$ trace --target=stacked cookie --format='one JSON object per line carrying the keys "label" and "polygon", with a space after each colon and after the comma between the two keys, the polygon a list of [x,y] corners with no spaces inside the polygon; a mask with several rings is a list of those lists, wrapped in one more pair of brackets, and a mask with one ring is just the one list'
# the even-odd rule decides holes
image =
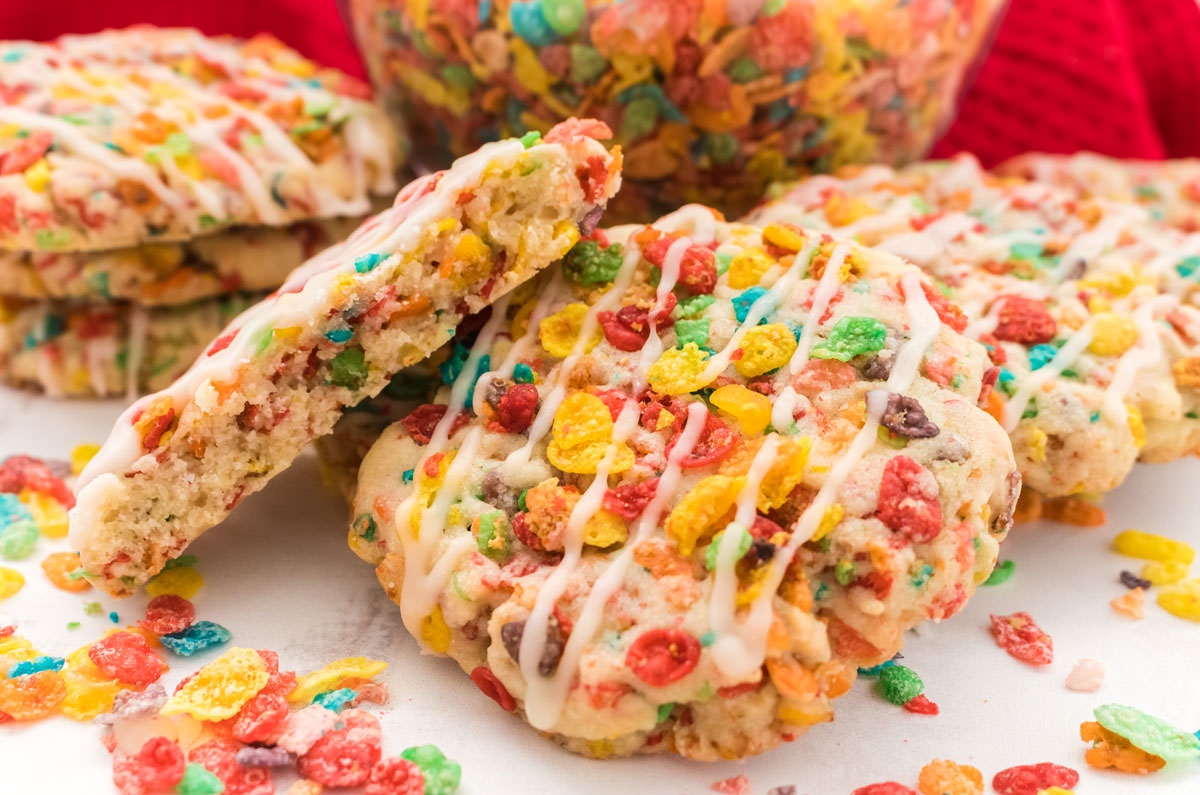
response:
{"label": "stacked cookie", "polygon": [[65,36],[51,43],[7,42],[0,44],[0,329],[0,380],[60,395],[110,395],[162,387],[183,372],[226,323],[320,249],[345,237],[372,208],[371,195],[390,193],[401,150],[396,133],[369,98],[369,89],[340,72],[322,69],[272,38],[208,38],[193,30],[140,27],[85,36]]}

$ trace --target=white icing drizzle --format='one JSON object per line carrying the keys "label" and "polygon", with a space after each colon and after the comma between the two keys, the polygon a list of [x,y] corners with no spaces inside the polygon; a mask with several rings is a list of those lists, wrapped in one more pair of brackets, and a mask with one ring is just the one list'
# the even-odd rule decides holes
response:
{"label": "white icing drizzle", "polygon": [[760,667],[765,656],[766,637],[772,616],[771,602],[797,549],[812,537],[828,507],[834,503],[841,485],[877,441],[879,421],[886,407],[888,394],[907,392],[918,375],[921,361],[941,328],[940,320],[926,298],[918,275],[910,270],[900,278],[910,320],[911,338],[900,348],[885,388],[868,392],[866,398],[867,411],[864,425],[832,468],[811,503],[792,527],[789,542],[776,553],[761,592],[750,606],[746,620],[736,624],[720,641],[723,645],[719,659],[722,671],[732,677],[748,678]]}
{"label": "white icing drizzle", "polygon": [[835,247],[831,254],[820,279],[812,295],[812,307],[802,330],[800,338],[786,368],[782,370],[787,376],[783,388],[777,396],[772,407],[772,427],[786,432],[792,427],[797,394],[791,383],[791,376],[796,375],[808,360],[818,327],[830,303],[840,287],[840,269],[850,251],[849,245],[840,245]]}
{"label": "white icing drizzle", "polygon": [[1163,348],[1158,330],[1155,325],[1155,313],[1160,310],[1179,305],[1174,296],[1160,295],[1138,307],[1132,314],[1132,320],[1138,333],[1137,344],[1119,358],[1112,380],[1103,395],[1103,408],[1106,418],[1112,422],[1125,422],[1127,414],[1123,398],[1132,390],[1136,376],[1144,368],[1162,360]]}
{"label": "white icing drizzle", "polygon": [[1033,394],[1051,379],[1058,376],[1075,362],[1091,341],[1094,324],[1094,319],[1091,318],[1077,331],[1071,335],[1063,346],[1053,358],[1041,368],[1028,374],[1014,395],[1004,406],[1004,429],[1011,434],[1019,423],[1026,407]]}
{"label": "white icing drizzle", "polygon": [[[710,651],[719,670],[739,670],[741,645],[736,637],[736,602],[738,581],[735,567],[739,559],[737,542],[730,538],[734,531],[745,532],[750,530],[755,520],[758,496],[762,480],[775,462],[779,436],[772,434],[767,436],[752,461],[744,484],[735,501],[735,520],[723,530],[713,573],[714,582],[709,605],[709,624],[716,637]],[[732,637],[732,643],[726,640]]]}

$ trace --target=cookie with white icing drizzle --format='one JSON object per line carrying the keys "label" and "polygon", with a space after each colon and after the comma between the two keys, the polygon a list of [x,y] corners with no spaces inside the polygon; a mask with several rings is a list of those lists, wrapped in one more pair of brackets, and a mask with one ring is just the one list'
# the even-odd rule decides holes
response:
{"label": "cookie with white icing drizzle", "polygon": [[366,215],[371,194],[391,194],[402,151],[396,130],[370,98],[370,89],[343,73],[320,67],[268,35],[248,40],[206,36],[194,30],[141,27],[65,36],[50,42],[0,41],[0,248],[33,251],[80,251],[186,239],[237,225],[282,226],[297,220]]}
{"label": "cookie with white icing drizzle", "polygon": [[989,174],[967,155],[953,161],[921,163],[898,171],[876,166],[808,179],[782,189],[779,196],[750,215],[754,221],[788,221],[807,225],[905,256],[937,278],[966,314],[965,334],[986,343],[998,370],[989,408],[1009,429],[1026,486],[1048,496],[1105,492],[1119,485],[1136,461],[1161,462],[1184,456],[1200,445],[1200,302],[1196,276],[1200,271],[1200,236],[1158,221],[1152,207],[1085,194],[1069,187]]}
{"label": "cookie with white icing drizzle", "polygon": [[146,392],[164,388],[183,373],[232,319],[263,296],[259,293],[226,295],[177,306],[148,308],[133,304],[14,300],[0,297],[0,382],[39,390],[52,397],[104,397],[127,396],[131,400]]}
{"label": "cookie with white icing drizzle", "polygon": [[1007,436],[977,404],[989,364],[985,350],[953,330],[959,313],[918,270],[895,257],[777,224],[765,228],[721,222],[706,208],[691,205],[646,227],[611,230],[577,244],[564,263],[497,304],[472,341],[464,339],[443,362],[439,397],[383,432],[362,463],[350,537],[352,549],[370,563],[424,650],[452,656],[485,694],[570,750],[597,757],[666,751],[697,759],[735,758],[760,753],[833,716],[831,700],[848,689],[858,666],[879,663],[898,652],[907,628],[953,615],[991,570],[1020,485]]}
{"label": "cookie with white icing drizzle", "polygon": [[554,127],[542,140],[537,134],[487,145],[445,171],[419,178],[399,194],[393,207],[367,221],[346,241],[323,252],[293,273],[279,290],[235,319],[180,379],[161,392],[138,400],[119,418],[107,442],[81,475],[77,504],[71,516],[71,538],[92,581],[114,594],[129,593],[294,459],[308,441],[329,432],[344,409],[380,392],[392,374],[422,359],[450,339],[463,316],[481,309],[565,254],[580,236],[580,226],[590,232],[619,181],[619,149],[610,154],[596,139],[610,134],[602,122],[571,120]]}
{"label": "cookie with white icing drizzle", "polygon": [[365,218],[358,217],[296,222],[284,228],[260,227],[240,227],[182,242],[161,243],[99,251],[67,252],[0,251],[0,296],[29,299],[65,299],[97,303],[120,301],[135,302],[143,306],[177,305],[236,292],[266,292],[280,286],[290,272],[324,248],[347,237]]}

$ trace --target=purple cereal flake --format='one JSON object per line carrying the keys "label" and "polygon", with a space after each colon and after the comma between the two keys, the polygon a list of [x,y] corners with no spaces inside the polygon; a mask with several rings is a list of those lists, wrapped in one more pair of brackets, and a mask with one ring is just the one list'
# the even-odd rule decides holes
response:
{"label": "purple cereal flake", "polygon": [[118,721],[135,718],[156,716],[169,698],[163,685],[155,682],[141,691],[123,690],[116,694],[111,712],[96,717],[95,722],[106,725],[110,725]]}
{"label": "purple cereal flake", "polygon": [[1122,570],[1119,575],[1119,579],[1122,585],[1131,590],[1140,588],[1145,590],[1150,588],[1152,584],[1149,580],[1142,578],[1130,571],[1126,570]]}
{"label": "purple cereal flake", "polygon": [[240,749],[237,753],[236,759],[239,764],[245,767],[260,767],[267,768],[287,766],[292,764],[295,758],[290,752],[277,746],[269,747],[249,746]]}
{"label": "purple cereal flake", "polygon": [[765,795],[796,795],[796,787],[792,785],[783,785],[770,788]]}
{"label": "purple cereal flake", "polygon": [[888,395],[886,407],[880,419],[880,423],[895,435],[910,438],[931,438],[937,436],[940,431],[939,427],[929,419],[920,403],[914,398],[897,393],[892,393]]}
{"label": "purple cereal flake", "polygon": [[353,708],[364,702],[380,705],[384,705],[388,704],[389,698],[389,692],[387,686],[381,682],[369,681],[358,686],[354,698],[349,702],[348,706]]}
{"label": "purple cereal flake", "polygon": [[578,226],[581,237],[588,237],[596,230],[604,210],[603,206],[597,206],[590,209],[580,221]]}
{"label": "purple cereal flake", "polygon": [[65,479],[72,475],[72,470],[70,462],[62,459],[42,459],[42,462],[54,477]]}

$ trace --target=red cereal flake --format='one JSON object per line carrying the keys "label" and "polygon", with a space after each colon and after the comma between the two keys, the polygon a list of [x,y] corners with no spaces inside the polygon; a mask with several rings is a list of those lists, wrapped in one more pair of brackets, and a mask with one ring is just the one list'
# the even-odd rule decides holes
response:
{"label": "red cereal flake", "polygon": [[367,782],[371,770],[381,757],[380,737],[368,730],[347,724],[346,728],[331,730],[321,737],[297,762],[297,769],[301,775],[327,787],[356,787]]}
{"label": "red cereal flake", "polygon": [[7,151],[0,154],[0,175],[8,175],[21,173],[40,159],[53,142],[54,134],[48,131],[37,131],[10,144]]}
{"label": "red cereal flake", "polygon": [[289,714],[288,704],[284,696],[273,693],[259,692],[243,705],[234,719],[231,732],[234,738],[245,743],[273,743],[283,731],[283,725]]}
{"label": "red cereal flake", "polygon": [[1038,626],[1027,612],[1017,612],[1007,616],[991,614],[990,618],[991,624],[991,631],[998,645],[1018,660],[1034,665],[1045,665],[1052,662],[1053,656],[1052,638]]}
{"label": "red cereal flake", "polygon": [[74,506],[75,500],[73,492],[61,478],[56,477],[42,461],[34,457],[22,455],[13,455],[0,462],[0,492],[17,494],[25,487],[36,492],[49,495],[68,509]]}
{"label": "red cereal flake", "polygon": [[266,666],[269,675],[268,682],[259,693],[280,695],[286,697],[296,688],[296,677],[293,671],[280,671],[278,653],[268,650],[255,650]]}
{"label": "red cereal flake", "polygon": [[931,541],[939,534],[942,524],[942,511],[936,493],[928,495],[924,481],[933,482],[931,477],[921,477],[929,473],[918,463],[907,456],[899,455],[890,459],[884,467],[880,488],[877,517],[893,531],[900,533],[913,543],[923,543]]}
{"label": "red cereal flake", "polygon": [[679,284],[694,294],[711,294],[715,288],[718,274],[715,263],[715,255],[710,249],[697,245],[691,245],[685,251],[679,266]]}
{"label": "red cereal flake", "polygon": [[638,518],[655,495],[659,481],[657,476],[640,481],[623,483],[614,488],[607,489],[602,502],[604,508],[609,511],[631,521]]}
{"label": "red cereal flake", "polygon": [[978,341],[987,348],[990,359],[994,365],[1001,366],[1007,363],[1007,353],[1004,348],[1000,345],[1000,341],[991,333],[979,334]]}
{"label": "red cereal flake", "polygon": [[[696,468],[706,466],[722,459],[731,452],[739,439],[739,435],[720,418],[712,414],[708,414],[705,422],[705,426],[695,446],[679,463],[682,468]],[[677,420],[675,433],[665,450],[665,454],[669,458],[682,431],[683,423]]]}
{"label": "red cereal flake", "polygon": [[224,782],[233,777],[240,767],[235,759],[240,746],[237,742],[226,739],[217,739],[208,741],[189,750],[187,756],[188,762],[200,764]]}
{"label": "red cereal flake", "polygon": [[955,304],[950,301],[937,289],[926,281],[922,281],[921,285],[927,301],[937,314],[942,322],[961,334],[966,328],[967,319],[963,311]]}
{"label": "red cereal flake", "polygon": [[834,359],[812,359],[805,364],[792,380],[792,388],[800,394],[813,395],[848,386],[856,381],[857,375],[855,368],[851,365]]}
{"label": "red cereal flake", "polygon": [[711,791],[725,795],[750,795],[750,786],[749,781],[744,774],[715,782],[710,787]]}
{"label": "red cereal flake", "polygon": [[489,668],[485,666],[480,666],[471,671],[470,678],[482,692],[502,707],[505,711],[512,712],[516,710],[516,702],[514,698]]}
{"label": "red cereal flake", "polygon": [[[419,445],[425,445],[429,443],[436,426],[442,419],[447,409],[447,405],[437,404],[424,404],[416,408],[399,422]],[[466,412],[459,412],[450,426],[450,436],[469,422],[470,418]]]}
{"label": "red cereal flake", "polygon": [[239,765],[234,773],[225,783],[225,789],[222,795],[274,795],[274,789],[271,771],[264,767],[244,767]]}
{"label": "red cereal flake", "polygon": [[893,781],[884,782],[867,785],[854,790],[850,795],[919,795],[918,792],[908,787]]}
{"label": "red cereal flake", "polygon": [[421,769],[411,761],[398,757],[390,757],[378,761],[371,769],[363,795],[424,795],[425,788],[424,775]]}
{"label": "red cereal flake", "polygon": [[181,780],[186,765],[183,751],[178,744],[164,737],[155,737],[146,741],[137,754],[113,757],[113,783],[122,795],[142,795],[147,792],[155,792],[171,788]]}
{"label": "red cereal flake", "polygon": [[1057,331],[1056,323],[1047,310],[1043,302],[1019,296],[1002,296],[998,300],[1001,304],[997,317],[997,324],[993,332],[997,339],[1031,345],[1051,342]]}
{"label": "red cereal flake", "polygon": [[210,357],[228,348],[237,335],[238,331],[234,330],[219,337],[210,345],[205,355]]}
{"label": "red cereal flake", "polygon": [[701,646],[698,640],[682,630],[657,628],[643,633],[631,644],[625,659],[625,664],[639,679],[653,686],[663,686],[679,680],[692,671],[698,664]]}
{"label": "red cereal flake", "polygon": [[915,714],[930,715],[938,715],[940,710],[937,704],[922,694],[915,697],[903,704],[903,708],[908,711]]}
{"label": "red cereal flake", "polygon": [[500,398],[496,407],[498,422],[508,431],[512,433],[522,433],[528,429],[531,424],[536,413],[539,401],[539,394],[536,385],[520,383],[509,386]]}
{"label": "red cereal flake", "polygon": [[623,408],[629,398],[624,392],[618,389],[611,390],[601,390],[594,393],[604,404],[608,408],[611,418],[615,422]]}
{"label": "red cereal flake", "polygon": [[122,683],[140,686],[148,685],[158,680],[167,669],[167,665],[150,646],[144,637],[132,632],[117,632],[94,643],[88,647],[88,657],[104,674]]}
{"label": "red cereal flake", "polygon": [[511,527],[514,534],[519,541],[530,549],[537,551],[545,551],[545,547],[541,539],[528,525],[528,512],[518,512],[513,517],[511,521]]}
{"label": "red cereal flake", "polygon": [[174,594],[162,594],[152,599],[147,606],[145,618],[139,622],[140,626],[153,634],[162,635],[181,631],[192,625],[195,620],[195,607],[189,600]]}
{"label": "red cereal flake", "polygon": [[1065,789],[1072,789],[1079,781],[1079,773],[1071,768],[1047,762],[1037,764],[1014,766],[998,772],[992,780],[992,788],[1000,795],[1036,795],[1040,791],[1055,786]]}
{"label": "red cereal flake", "polygon": [[16,630],[16,625],[7,625],[5,626],[0,626],[0,638],[8,637],[14,634]]}

